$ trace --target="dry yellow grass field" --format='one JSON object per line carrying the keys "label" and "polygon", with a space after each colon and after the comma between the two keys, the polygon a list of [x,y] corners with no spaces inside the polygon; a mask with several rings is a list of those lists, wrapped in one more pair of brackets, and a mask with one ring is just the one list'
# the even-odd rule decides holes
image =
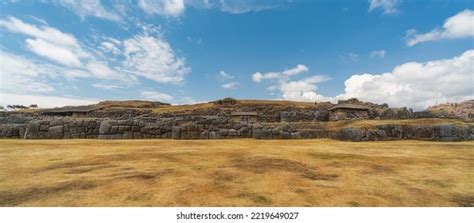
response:
{"label": "dry yellow grass field", "polygon": [[327,140],[243,140],[213,140],[191,141],[156,140],[120,140],[114,141],[92,140],[0,140],[0,206],[474,206],[474,142],[458,142],[452,143],[416,141],[370,142],[358,143]]}

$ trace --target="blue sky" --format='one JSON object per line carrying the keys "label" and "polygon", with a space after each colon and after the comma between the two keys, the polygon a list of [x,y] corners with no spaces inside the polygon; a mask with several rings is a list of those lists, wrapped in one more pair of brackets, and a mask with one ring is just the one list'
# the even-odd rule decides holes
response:
{"label": "blue sky", "polygon": [[472,0],[451,1],[363,0],[359,1],[339,0],[330,1],[290,0],[262,1],[210,0],[161,0],[113,1],[86,0],[80,1],[57,0],[53,1],[3,1],[0,5],[0,104],[38,104],[42,107],[93,103],[102,100],[140,99],[157,100],[178,104],[208,101],[229,96],[242,99],[280,99],[304,101],[332,101],[353,97],[380,103],[386,102],[393,106],[407,106],[419,109],[436,103],[460,101],[473,98],[474,54],[474,15]]}

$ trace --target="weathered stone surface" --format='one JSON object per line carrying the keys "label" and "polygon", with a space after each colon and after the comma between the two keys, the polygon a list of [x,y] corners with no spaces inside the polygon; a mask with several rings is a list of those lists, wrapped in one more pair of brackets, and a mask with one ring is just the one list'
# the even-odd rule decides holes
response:
{"label": "weathered stone surface", "polygon": [[384,141],[389,139],[389,138],[384,130],[377,130],[373,131],[368,131],[366,135],[367,135],[367,140],[370,141]]}
{"label": "weathered stone surface", "polygon": [[357,141],[362,141],[365,136],[365,132],[363,130],[351,128],[344,128],[346,129],[342,129],[337,136],[337,139],[347,141],[354,141],[359,142]]}
{"label": "weathered stone surface", "polygon": [[36,139],[38,137],[39,127],[40,129],[40,124],[38,123],[29,123],[26,130],[26,134],[25,138],[32,139]]}
{"label": "weathered stone surface", "polygon": [[55,126],[49,127],[48,132],[49,137],[47,138],[56,139],[62,139],[63,137],[63,125],[57,125]]}
{"label": "weathered stone surface", "polygon": [[446,141],[456,141],[469,140],[470,136],[468,129],[463,129],[457,126],[453,125],[440,125],[435,127],[437,131],[437,133],[435,137],[437,140]]}
{"label": "weathered stone surface", "polygon": [[[48,119],[33,119],[27,124],[0,124],[0,138],[23,138],[30,139],[53,138],[57,139],[76,138],[125,139],[154,138],[191,139],[218,139],[241,138],[270,139],[328,138],[351,141],[374,141],[408,139],[414,139],[448,141],[474,140],[474,125],[468,123],[460,125],[453,124],[435,125],[428,125],[386,124],[368,128],[347,128],[336,131],[330,131],[325,129],[324,125],[317,122],[287,122],[279,124],[265,123],[248,123],[233,121],[225,117],[198,117],[194,118],[172,117],[164,119],[157,119],[151,118],[116,120],[108,118],[104,119],[93,118],[89,119],[60,118]],[[290,110],[284,115],[294,115],[299,113]]]}
{"label": "weathered stone surface", "polygon": [[110,132],[111,124],[109,120],[104,120],[100,123],[99,132],[100,135],[105,134],[109,134]]}

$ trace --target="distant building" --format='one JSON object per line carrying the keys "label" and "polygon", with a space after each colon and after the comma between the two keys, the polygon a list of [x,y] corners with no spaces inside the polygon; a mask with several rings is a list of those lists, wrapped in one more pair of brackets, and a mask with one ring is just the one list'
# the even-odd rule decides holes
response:
{"label": "distant building", "polygon": [[346,120],[368,119],[369,115],[369,108],[361,105],[351,104],[338,104],[329,109],[329,121]]}
{"label": "distant building", "polygon": [[52,116],[84,116],[88,115],[93,111],[97,110],[98,109],[94,106],[77,106],[71,107],[73,106],[69,106],[65,107],[48,109],[41,110],[41,114],[43,115]]}
{"label": "distant building", "polygon": [[255,112],[234,112],[230,115],[232,115],[232,120],[241,122],[252,123],[257,122],[258,116],[259,115]]}

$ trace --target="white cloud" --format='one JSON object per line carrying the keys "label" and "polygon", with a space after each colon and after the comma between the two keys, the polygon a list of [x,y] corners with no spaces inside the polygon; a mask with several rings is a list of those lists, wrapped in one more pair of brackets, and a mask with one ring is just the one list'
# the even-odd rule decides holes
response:
{"label": "white cloud", "polygon": [[259,72],[257,72],[252,75],[252,80],[255,82],[261,82],[262,80],[269,79],[275,79],[279,77],[280,75],[279,73],[271,72],[265,73],[263,74]]}
{"label": "white cloud", "polygon": [[110,90],[121,89],[124,87],[118,85],[104,84],[100,83],[96,83],[92,85],[95,88],[106,90]]}
{"label": "white cloud", "polygon": [[186,67],[185,64],[184,58],[177,57],[168,42],[160,38],[150,36],[138,35],[133,38],[123,41],[125,59],[124,64],[124,68],[127,72],[144,77],[148,79],[153,80],[159,83],[167,83],[178,84],[184,80],[184,75],[190,72],[190,68]]}
{"label": "white cloud", "polygon": [[452,102],[470,99],[474,96],[473,88],[474,78],[474,50],[468,50],[461,55],[450,59],[435,60],[422,63],[416,62],[411,62],[400,65],[396,67],[390,72],[379,74],[361,74],[353,75],[345,81],[345,92],[336,98],[348,98],[355,97],[365,101],[369,101],[379,103],[387,103],[392,106],[408,106],[417,109],[421,109],[425,108],[429,105],[445,102]]}
{"label": "white cloud", "polygon": [[117,44],[117,42],[107,41],[105,41],[101,43],[100,48],[103,52],[110,53],[116,56],[120,55],[121,54],[121,50],[118,47],[120,43],[120,40]]}
{"label": "white cloud", "polygon": [[263,80],[273,79],[277,79],[286,78],[295,75],[306,72],[309,70],[305,65],[298,64],[295,68],[287,69],[281,72],[271,72],[263,73],[257,72],[252,75],[252,80],[255,82],[260,82]]}
{"label": "white cloud", "polygon": [[96,17],[113,21],[118,22],[122,20],[119,15],[107,9],[101,4],[100,0],[55,0],[56,3],[71,10],[72,11],[83,19],[90,16]]}
{"label": "white cloud", "polygon": [[61,69],[62,71],[61,73],[67,78],[73,79],[78,78],[87,78],[92,77],[92,74],[88,71],[83,70],[79,69]]}
{"label": "white cloud", "polygon": [[239,83],[237,82],[229,82],[231,83],[222,84],[221,87],[225,89],[236,89],[239,85]]}
{"label": "white cloud", "polygon": [[[395,67],[392,71],[381,74],[357,74],[353,75],[345,81],[345,88],[343,93],[333,97],[324,96],[317,93],[317,84],[321,83],[329,79],[324,76],[315,76],[298,80],[290,80],[283,75],[279,75],[277,78],[273,79],[273,85],[267,88],[270,91],[279,91],[283,99],[290,100],[315,101],[334,101],[339,99],[358,98],[361,100],[378,103],[387,103],[391,106],[398,107],[407,106],[419,110],[423,109],[430,105],[447,102],[454,102],[472,99],[474,96],[474,92],[472,88],[474,81],[474,49],[471,49],[458,56],[448,59],[435,60],[426,62],[408,62]],[[265,76],[265,74],[258,73],[260,78]],[[272,72],[278,74],[283,72]]]}
{"label": "white cloud", "polygon": [[0,51],[0,90],[3,92],[37,92],[42,93],[51,92],[55,89],[49,84],[45,80],[48,76],[52,76],[56,75],[60,72],[54,67],[29,60],[6,52]]}
{"label": "white cloud", "polygon": [[185,4],[184,0],[140,0],[138,3],[139,6],[145,13],[150,14],[158,14],[164,16],[170,16],[174,17],[179,16],[184,12],[185,8]]}
{"label": "white cloud", "polygon": [[52,44],[41,39],[26,39],[27,46],[30,50],[38,55],[43,56],[54,61],[65,65],[72,66],[81,66],[81,62],[77,55],[70,50],[66,48],[56,45]]}
{"label": "white cloud", "polygon": [[[45,25],[40,27],[26,23],[14,17],[9,17],[6,19],[0,19],[0,26],[4,27],[9,31],[33,37],[34,39],[27,38],[25,41],[27,49],[38,55],[64,66],[60,66],[53,64],[47,65],[51,68],[55,67],[56,73],[68,78],[88,78],[92,77],[102,79],[117,80],[127,85],[136,84],[138,81],[135,76],[129,74],[125,74],[109,67],[107,60],[112,60],[111,58],[103,57],[99,57],[97,51],[94,51],[94,47],[85,47],[88,51],[84,50],[81,43],[71,34],[65,33],[57,29]],[[122,45],[120,41],[112,38],[107,38],[107,42],[102,42],[99,49],[118,54],[122,53],[118,46]]]}
{"label": "white cloud", "polygon": [[229,79],[233,79],[234,77],[234,76],[229,74],[224,71],[221,70],[219,73],[218,77],[223,80]]}
{"label": "white cloud", "polygon": [[272,9],[279,7],[279,6],[282,2],[286,2],[288,1],[275,0],[272,2],[267,1],[267,2],[251,0],[247,1],[235,0],[219,0],[220,6],[219,6],[221,11],[230,13],[235,14],[240,14],[250,12],[255,12]]}
{"label": "white cloud", "polygon": [[373,58],[375,57],[382,58],[385,56],[386,52],[385,50],[374,50],[376,51],[372,51],[370,54],[370,57],[374,57]]}
{"label": "white cloud", "polygon": [[417,34],[416,30],[407,30],[406,42],[408,46],[412,46],[419,43],[423,42],[439,40],[446,39],[453,39],[474,37],[474,11],[467,9],[445,20],[442,29],[436,28],[429,32],[421,34]]}
{"label": "white cloud", "polygon": [[154,91],[143,91],[139,94],[144,98],[150,100],[164,101],[168,101],[173,99],[174,98],[170,95]]}
{"label": "white cloud", "polygon": [[317,88],[316,84],[324,82],[328,80],[328,77],[318,75],[307,78],[295,81],[282,82],[278,88],[278,89],[282,94],[283,99],[287,100],[304,101],[308,101],[325,100],[325,97],[316,93]]}
{"label": "white cloud", "polygon": [[397,5],[398,7],[399,0],[369,0],[369,11],[372,11],[378,8],[380,8],[382,9],[384,14],[393,14],[398,12]]}
{"label": "white cloud", "polygon": [[304,65],[298,64],[295,68],[289,69],[282,72],[283,75],[290,76],[296,75],[301,73],[306,72],[310,69]]}
{"label": "white cloud", "polygon": [[273,9],[293,2],[292,0],[274,0],[270,1],[248,0],[243,1],[241,0],[139,0],[138,5],[144,12],[150,15],[154,15],[156,14],[167,17],[177,17],[183,15],[186,7],[193,7],[199,9],[207,9],[216,8],[223,12],[234,14],[241,14],[251,12],[256,12]]}
{"label": "white cloud", "polygon": [[80,58],[86,58],[91,56],[84,51],[77,40],[73,35],[61,32],[60,30],[44,25],[39,28],[37,26],[26,23],[14,17],[9,17],[6,19],[0,19],[0,26],[4,27],[11,32],[22,34],[36,38],[34,39],[26,39],[27,48],[38,55],[68,66],[80,66]]}
{"label": "white cloud", "polygon": [[15,104],[20,104],[24,105],[37,104],[41,108],[48,108],[66,106],[84,105],[95,104],[100,100],[94,99],[86,99],[67,97],[53,96],[49,96],[30,94],[24,94],[4,93],[0,92],[0,104],[4,105]]}
{"label": "white cloud", "polygon": [[3,26],[12,32],[19,33],[34,37],[43,39],[46,41],[60,45],[75,47],[79,47],[78,42],[75,37],[70,34],[64,33],[54,28],[47,26],[43,25],[40,29],[37,26],[25,23],[15,17],[11,17],[11,16],[6,19],[0,19],[0,26]]}
{"label": "white cloud", "polygon": [[86,67],[94,76],[95,77],[101,79],[114,79],[112,78],[117,77],[121,74],[117,74],[116,71],[113,70],[104,64],[99,62],[91,62],[87,64]]}
{"label": "white cloud", "polygon": [[340,59],[345,63],[349,63],[358,61],[359,57],[359,55],[355,53],[347,52],[342,52],[344,53],[339,54]]}
{"label": "white cloud", "polygon": [[287,69],[281,72],[274,72],[262,73],[258,72],[253,74],[252,78],[254,82],[261,82],[262,80],[266,80],[273,81],[273,85],[267,88],[267,90],[272,91],[279,91],[281,94],[283,99],[288,100],[305,101],[309,101],[322,100],[327,98],[316,93],[317,88],[317,84],[329,80],[329,78],[325,76],[321,75],[315,75],[310,77],[297,80],[289,80],[294,76],[303,73],[308,72],[309,68],[307,66],[299,64],[295,68]]}

